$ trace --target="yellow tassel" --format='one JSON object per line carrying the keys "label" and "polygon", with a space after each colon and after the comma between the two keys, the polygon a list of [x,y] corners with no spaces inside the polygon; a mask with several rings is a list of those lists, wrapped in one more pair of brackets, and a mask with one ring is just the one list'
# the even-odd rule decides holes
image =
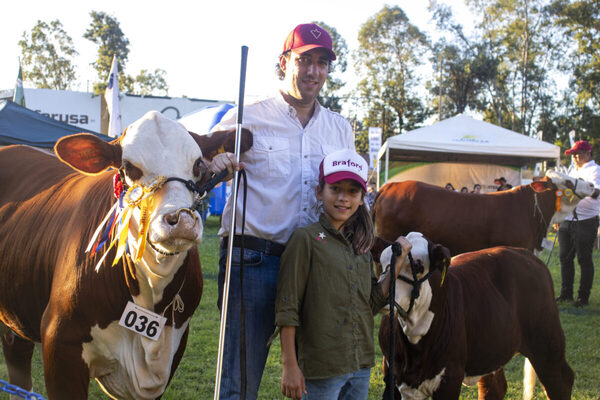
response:
{"label": "yellow tassel", "polygon": [[118,233],[118,241],[117,250],[112,266],[116,265],[124,253],[126,247],[127,239],[129,231],[129,222],[132,215],[132,208],[127,206],[126,212],[122,221],[122,225]]}
{"label": "yellow tassel", "polygon": [[[440,285],[440,287],[442,287],[444,282],[447,270],[447,268],[445,265],[442,271],[442,277]],[[444,263],[446,262],[444,259]]]}
{"label": "yellow tassel", "polygon": [[138,236],[138,248],[136,256],[134,261],[139,261],[142,257],[146,246],[147,234],[149,226],[151,211],[150,203],[151,198],[146,198],[141,201],[140,207],[140,220]]}

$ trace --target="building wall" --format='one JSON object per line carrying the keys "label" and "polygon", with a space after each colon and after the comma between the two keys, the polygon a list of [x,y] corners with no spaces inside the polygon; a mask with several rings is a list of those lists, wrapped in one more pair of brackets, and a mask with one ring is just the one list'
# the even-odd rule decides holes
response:
{"label": "building wall", "polygon": [[[102,96],[97,96],[87,92],[63,91],[48,89],[31,89],[25,88],[24,93],[27,108],[48,116],[56,120],[97,132],[106,134],[108,125],[108,114]],[[188,113],[227,102],[227,101],[186,98],[179,98],[163,96],[143,96],[120,94],[120,104],[123,129],[149,111],[156,110],[161,112],[171,119],[177,119]],[[0,99],[12,99],[13,90],[0,91]]]}

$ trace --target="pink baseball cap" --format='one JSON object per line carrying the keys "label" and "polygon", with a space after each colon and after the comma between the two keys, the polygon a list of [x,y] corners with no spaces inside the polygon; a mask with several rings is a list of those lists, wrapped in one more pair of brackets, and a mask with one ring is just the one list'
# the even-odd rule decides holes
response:
{"label": "pink baseball cap", "polygon": [[588,141],[582,140],[581,141],[577,141],[571,148],[565,151],[565,154],[568,155],[575,153],[580,153],[587,152],[592,150],[592,146],[591,145]]}
{"label": "pink baseball cap", "polygon": [[364,158],[352,150],[346,149],[336,151],[325,156],[320,165],[319,170],[319,182],[323,180],[330,185],[345,179],[350,179],[360,183],[364,190],[367,191],[366,184],[368,173],[368,166]]}
{"label": "pink baseball cap", "polygon": [[314,23],[307,24],[301,24],[295,27],[294,29],[287,37],[284,44],[282,54],[292,50],[299,54],[317,48],[322,48],[326,50],[330,59],[331,60],[335,60],[336,56],[332,48],[332,39],[327,31]]}

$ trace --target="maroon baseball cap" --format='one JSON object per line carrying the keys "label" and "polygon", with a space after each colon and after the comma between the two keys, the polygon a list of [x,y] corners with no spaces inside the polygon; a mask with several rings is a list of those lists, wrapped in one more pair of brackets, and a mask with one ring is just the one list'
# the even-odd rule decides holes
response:
{"label": "maroon baseball cap", "polygon": [[368,166],[364,158],[352,150],[346,149],[341,149],[325,156],[321,162],[319,168],[319,182],[324,180],[327,184],[333,184],[342,180],[348,179],[356,181],[362,186],[365,191],[367,190],[366,183],[368,176]]}
{"label": "maroon baseball cap", "polygon": [[284,44],[282,54],[292,50],[299,54],[317,48],[322,48],[327,51],[330,60],[335,60],[336,56],[332,49],[332,39],[326,30],[313,23],[301,24],[295,27],[293,31],[287,37]]}
{"label": "maroon baseball cap", "polygon": [[571,148],[565,151],[565,154],[568,155],[575,153],[582,153],[587,152],[592,150],[592,147],[588,141],[582,140],[581,141],[577,141]]}

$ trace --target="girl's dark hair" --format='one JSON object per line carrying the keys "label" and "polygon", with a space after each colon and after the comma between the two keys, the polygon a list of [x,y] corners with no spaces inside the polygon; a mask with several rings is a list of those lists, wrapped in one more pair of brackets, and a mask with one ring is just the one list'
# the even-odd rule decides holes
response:
{"label": "girl's dark hair", "polygon": [[[375,241],[373,223],[369,212],[366,205],[365,196],[365,190],[361,187],[361,192],[363,204],[358,207],[357,211],[344,222],[340,228],[340,230],[351,243],[356,254],[364,254],[370,251]],[[317,190],[322,191],[325,185],[325,180],[320,180]]]}

